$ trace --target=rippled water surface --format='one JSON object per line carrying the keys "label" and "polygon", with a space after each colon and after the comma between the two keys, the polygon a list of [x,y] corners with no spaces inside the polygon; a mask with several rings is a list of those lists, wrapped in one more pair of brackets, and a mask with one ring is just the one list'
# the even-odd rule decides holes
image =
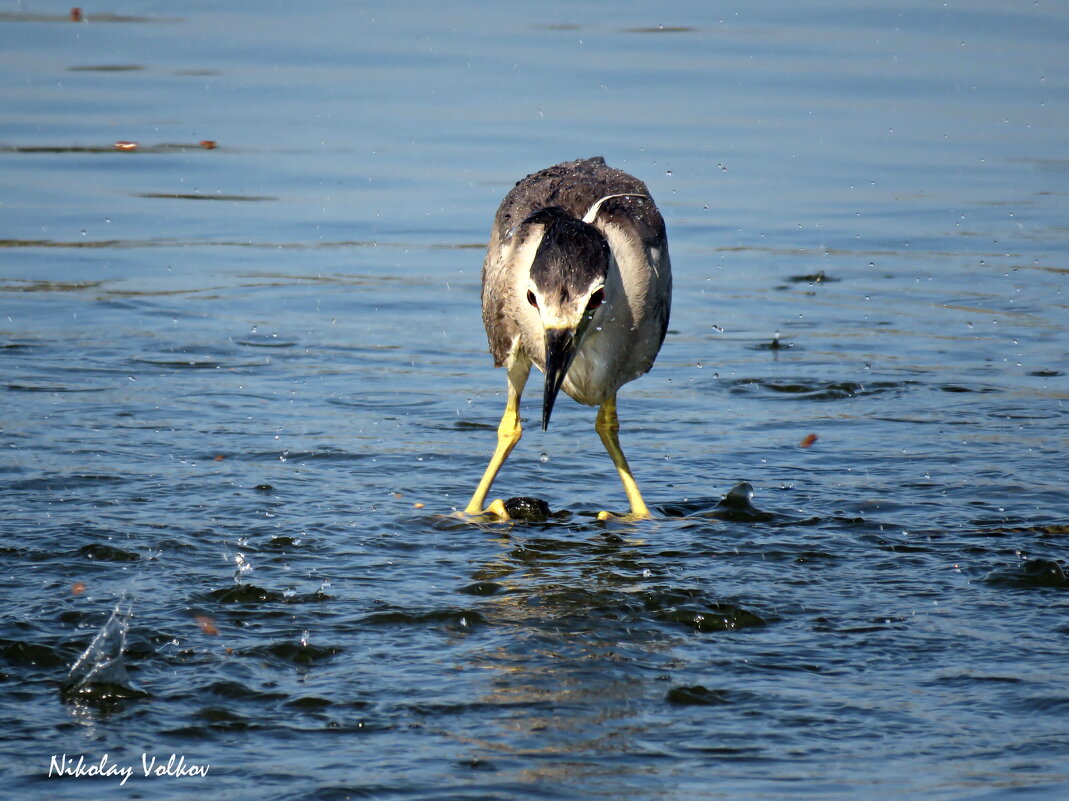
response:
{"label": "rippled water surface", "polygon": [[[156,3],[119,1],[71,20],[69,4],[5,2],[0,10],[0,609],[0,765],[4,789],[22,798],[437,799],[1063,799],[1069,796],[1068,489],[1069,13],[1058,3],[466,4]],[[593,429],[594,411],[561,398],[548,434],[537,430],[538,381],[524,403],[533,423],[494,487],[497,495],[545,498],[556,514],[544,523],[479,524],[458,518],[492,450],[506,378],[491,366],[478,309],[481,255],[496,205],[518,177],[554,162],[599,154],[647,181],[667,220],[676,280],[671,329],[654,371],[620,393],[621,439],[657,520],[599,523],[594,513],[627,505]],[[53,754],[136,768],[133,777],[48,777]],[[211,766],[207,776],[143,776],[141,754]]]}

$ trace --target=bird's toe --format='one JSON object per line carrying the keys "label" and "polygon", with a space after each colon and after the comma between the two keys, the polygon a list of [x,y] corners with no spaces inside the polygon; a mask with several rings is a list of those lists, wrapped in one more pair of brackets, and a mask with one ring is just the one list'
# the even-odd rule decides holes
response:
{"label": "bird's toe", "polygon": [[653,519],[648,510],[640,512],[631,512],[624,514],[616,513],[602,510],[597,513],[597,519],[600,521],[611,521],[632,522]]}
{"label": "bird's toe", "polygon": [[506,508],[504,501],[500,499],[495,499],[483,512],[484,515],[495,517],[503,521],[507,521],[512,518]]}

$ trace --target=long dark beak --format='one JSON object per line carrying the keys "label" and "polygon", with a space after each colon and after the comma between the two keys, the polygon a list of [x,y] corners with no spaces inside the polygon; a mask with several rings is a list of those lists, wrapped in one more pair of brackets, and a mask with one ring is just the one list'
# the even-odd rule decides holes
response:
{"label": "long dark beak", "polygon": [[543,431],[547,430],[553,406],[575,354],[575,331],[565,328],[552,328],[545,331],[545,379],[542,422]]}

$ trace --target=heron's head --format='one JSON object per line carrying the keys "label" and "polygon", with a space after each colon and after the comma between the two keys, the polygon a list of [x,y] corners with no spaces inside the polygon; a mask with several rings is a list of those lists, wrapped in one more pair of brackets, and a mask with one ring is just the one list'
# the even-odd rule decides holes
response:
{"label": "heron's head", "polygon": [[597,228],[570,215],[560,207],[548,207],[532,214],[525,222],[544,224],[544,232],[531,266],[525,301],[537,310],[544,334],[545,352],[545,380],[542,427],[547,428],[554,403],[573,360],[590,328],[592,321],[605,298],[605,286],[610,263],[610,250],[605,238]]}

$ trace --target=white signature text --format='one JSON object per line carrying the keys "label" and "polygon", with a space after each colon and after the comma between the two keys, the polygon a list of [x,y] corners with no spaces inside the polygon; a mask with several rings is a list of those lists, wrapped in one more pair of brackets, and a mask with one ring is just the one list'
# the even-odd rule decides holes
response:
{"label": "white signature text", "polygon": [[[120,779],[119,784],[124,785],[134,774],[136,765],[123,765],[112,761],[106,752],[99,760],[88,759],[83,755],[69,757],[65,754],[51,756],[48,777],[114,777]],[[171,754],[166,760],[143,752],[140,763],[141,774],[145,777],[206,777],[211,765],[187,762],[184,755]]]}

